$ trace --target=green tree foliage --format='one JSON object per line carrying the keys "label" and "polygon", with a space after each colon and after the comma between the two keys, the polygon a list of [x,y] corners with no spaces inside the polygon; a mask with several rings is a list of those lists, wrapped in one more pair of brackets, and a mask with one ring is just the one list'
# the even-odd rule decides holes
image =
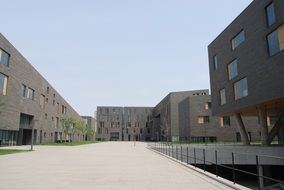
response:
{"label": "green tree foliage", "polygon": [[[62,126],[65,137],[65,140],[67,140],[68,134],[71,133],[74,128],[76,121],[74,118],[64,118],[62,119],[61,120]],[[69,139],[69,143],[71,141],[70,137]]]}

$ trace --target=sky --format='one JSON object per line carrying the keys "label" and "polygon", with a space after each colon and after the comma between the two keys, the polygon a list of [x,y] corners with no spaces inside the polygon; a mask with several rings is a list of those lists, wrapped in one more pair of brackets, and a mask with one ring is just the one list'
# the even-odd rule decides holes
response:
{"label": "sky", "polygon": [[155,106],[170,92],[203,89],[210,89],[207,47],[253,0],[123,0],[24,0],[1,1],[1,22],[0,31],[24,56],[80,115],[88,115],[93,116],[97,106]]}

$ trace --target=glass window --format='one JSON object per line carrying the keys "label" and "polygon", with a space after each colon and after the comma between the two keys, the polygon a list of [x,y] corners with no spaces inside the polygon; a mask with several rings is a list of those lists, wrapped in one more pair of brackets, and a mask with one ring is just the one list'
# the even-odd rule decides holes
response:
{"label": "glass window", "polygon": [[206,102],[205,104],[205,108],[206,110],[211,109],[211,102]]}
{"label": "glass window", "polygon": [[266,8],[266,14],[267,22],[268,26],[270,26],[275,23],[276,19],[274,7],[274,4],[273,3],[269,4]]}
{"label": "glass window", "polygon": [[221,89],[219,92],[220,96],[220,105],[222,105],[226,104],[226,94],[225,89]]}
{"label": "glass window", "polygon": [[231,43],[232,47],[232,51],[233,50],[238,47],[241,43],[245,41],[245,34],[243,29],[242,31],[235,36],[232,40]]}
{"label": "glass window", "polygon": [[235,100],[248,96],[248,91],[247,78],[244,78],[238,81],[239,82],[234,83],[234,90],[235,96]]}
{"label": "glass window", "polygon": [[198,123],[201,124],[209,123],[210,121],[209,116],[199,116],[198,119]]}
{"label": "glass window", "polygon": [[3,96],[7,95],[7,89],[8,77],[5,75],[1,73],[0,74],[0,95],[5,95]]}
{"label": "glass window", "polygon": [[238,75],[237,63],[237,59],[235,59],[235,60],[228,64],[228,72],[229,80],[230,80]]}
{"label": "glass window", "polygon": [[32,99],[30,100],[34,100],[34,92],[36,91],[32,90],[34,89],[28,88],[27,94],[27,98]]}
{"label": "glass window", "polygon": [[10,55],[6,52],[4,50],[0,49],[0,63],[6,66],[9,66],[9,59]]}
{"label": "glass window", "polygon": [[218,68],[218,58],[216,54],[215,56],[213,56],[214,71],[215,70],[219,69]]}
{"label": "glass window", "polygon": [[281,26],[267,36],[267,41],[268,45],[269,55],[272,56],[274,55],[280,51],[284,49],[284,25],[281,25]]}
{"label": "glass window", "polygon": [[26,95],[26,85],[22,84],[21,85],[21,94],[24,98]]}
{"label": "glass window", "polygon": [[225,116],[221,117],[221,124],[222,128],[224,126],[230,126],[230,117],[228,116]]}

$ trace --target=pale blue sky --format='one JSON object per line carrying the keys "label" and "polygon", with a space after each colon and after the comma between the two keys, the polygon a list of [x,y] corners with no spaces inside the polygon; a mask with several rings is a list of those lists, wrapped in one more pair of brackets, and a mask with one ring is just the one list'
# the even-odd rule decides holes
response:
{"label": "pale blue sky", "polygon": [[154,106],[166,95],[172,91],[203,89],[210,88],[209,79],[207,47],[228,24],[249,4],[251,0],[105,0],[52,0],[45,1],[33,0],[10,0],[1,2],[1,32],[31,63],[71,105],[80,115],[94,115],[97,106],[101,105],[128,106]]}

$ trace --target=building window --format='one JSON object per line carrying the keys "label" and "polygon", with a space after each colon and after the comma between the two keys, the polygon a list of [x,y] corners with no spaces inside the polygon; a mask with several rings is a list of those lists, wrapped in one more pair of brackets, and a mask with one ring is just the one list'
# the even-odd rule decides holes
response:
{"label": "building window", "polygon": [[214,54],[213,59],[214,70],[217,70],[218,68],[218,58],[216,54],[215,56]]}
{"label": "building window", "polygon": [[40,100],[40,107],[43,108],[45,107],[45,96],[42,94],[41,93]]}
{"label": "building window", "polygon": [[0,63],[8,67],[9,65],[9,59],[10,55],[6,52],[4,50],[0,49]]}
{"label": "building window", "polygon": [[272,56],[284,49],[284,25],[282,25],[279,27],[274,31],[267,36],[267,40],[269,55]]}
{"label": "building window", "polygon": [[67,112],[67,107],[63,105],[62,106],[62,111],[61,109],[62,113],[62,114],[66,114]]}
{"label": "building window", "polygon": [[26,97],[26,85],[22,84],[21,85],[21,95],[24,97]]}
{"label": "building window", "polygon": [[222,89],[219,91],[220,97],[220,105],[222,105],[226,104],[226,93],[225,89],[226,88]]}
{"label": "building window", "polygon": [[198,123],[201,124],[206,124],[210,122],[209,116],[199,116],[198,119]]}
{"label": "building window", "polygon": [[49,87],[47,87],[46,92],[48,95],[49,93]]}
{"label": "building window", "polygon": [[205,108],[206,110],[211,109],[211,102],[206,102],[205,104]]}
{"label": "building window", "polygon": [[267,21],[268,26],[270,26],[275,23],[276,19],[274,7],[274,4],[272,3],[270,4],[265,8]]}
{"label": "building window", "polygon": [[55,128],[58,128],[59,126],[59,119],[60,118],[56,117],[56,121]]}
{"label": "building window", "polygon": [[235,60],[228,64],[228,72],[229,80],[230,80],[238,75],[237,60],[236,58]]}
{"label": "building window", "polygon": [[230,126],[230,117],[228,116],[224,116],[220,118],[221,122],[221,126],[223,127],[224,126]]}
{"label": "building window", "polygon": [[242,31],[237,34],[231,41],[232,50],[233,50],[238,47],[241,43],[245,41],[245,34],[243,29]]}
{"label": "building window", "polygon": [[45,119],[47,119],[47,113],[45,113]]}
{"label": "building window", "polygon": [[32,90],[34,89],[28,88],[27,94],[27,98],[32,99],[30,100],[34,100],[34,92],[36,91]]}
{"label": "building window", "polygon": [[238,81],[239,82],[234,83],[234,88],[235,100],[248,96],[248,91],[247,78],[244,78]]}
{"label": "building window", "polygon": [[8,77],[5,75],[1,73],[0,74],[0,95],[2,95],[6,96],[7,94],[7,89],[8,81]]}

